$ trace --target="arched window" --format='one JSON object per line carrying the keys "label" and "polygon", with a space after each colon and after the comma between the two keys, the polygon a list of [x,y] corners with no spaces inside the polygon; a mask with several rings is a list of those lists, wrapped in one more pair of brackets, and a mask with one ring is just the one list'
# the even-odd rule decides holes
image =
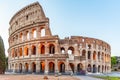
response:
{"label": "arched window", "polygon": [[100,60],[100,52],[98,52],[98,60]]}
{"label": "arched window", "polygon": [[28,41],[30,38],[29,32],[27,30],[26,35]]}
{"label": "arched window", "polygon": [[13,48],[12,50],[12,57],[13,59],[15,54],[13,53],[15,52]]}
{"label": "arched window", "polygon": [[84,50],[82,50],[82,56],[86,56],[86,51]]}
{"label": "arched window", "polygon": [[88,51],[88,59],[91,59],[91,51]]}
{"label": "arched window", "polygon": [[55,46],[52,44],[50,44],[49,48],[49,52],[50,54],[54,54],[55,52]]}
{"label": "arched window", "polygon": [[36,72],[36,65],[34,61],[32,64],[32,72]]}
{"label": "arched window", "polygon": [[32,32],[33,38],[36,38],[37,37],[36,33],[36,29],[33,29]]}
{"label": "arched window", "polygon": [[24,55],[27,56],[28,56],[28,47],[26,45],[24,48]]}
{"label": "arched window", "polygon": [[17,48],[15,51],[15,57],[17,57]]}
{"label": "arched window", "polygon": [[22,48],[20,48],[19,51],[19,56],[22,56]]}
{"label": "arched window", "polygon": [[43,44],[41,47],[41,54],[45,54],[45,46]]}
{"label": "arched window", "polygon": [[41,29],[41,37],[44,37],[45,35],[45,29],[43,29],[45,28]]}
{"label": "arched window", "polygon": [[74,54],[74,48],[73,47],[69,47],[68,50],[68,54]]}
{"label": "arched window", "polygon": [[32,48],[32,54],[35,55],[36,55],[36,46],[33,45]]}
{"label": "arched window", "polygon": [[23,35],[24,34],[20,33],[20,41],[23,41]]}
{"label": "arched window", "polygon": [[65,52],[65,48],[62,47],[61,49],[61,53],[64,54]]}
{"label": "arched window", "polygon": [[55,71],[55,64],[52,62],[50,62],[49,65],[49,73],[54,73]]}
{"label": "arched window", "polygon": [[96,52],[94,50],[93,56],[93,60],[96,60]]}

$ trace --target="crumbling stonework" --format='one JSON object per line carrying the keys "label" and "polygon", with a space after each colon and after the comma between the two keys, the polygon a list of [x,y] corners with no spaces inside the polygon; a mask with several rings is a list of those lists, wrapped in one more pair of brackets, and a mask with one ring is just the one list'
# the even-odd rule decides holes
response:
{"label": "crumbling stonework", "polygon": [[13,72],[26,73],[44,73],[48,74],[49,73],[75,73],[75,74],[80,72],[80,71],[84,70],[87,72],[95,72],[93,73],[100,72],[110,72],[111,70],[111,50],[110,45],[103,41],[98,39],[92,38],[87,37],[77,36],[66,37],[65,39],[61,39],[56,35],[52,35],[49,25],[49,20],[45,15],[41,6],[38,2],[29,5],[25,7],[19,11],[14,15],[10,21],[9,36],[9,46],[10,46],[8,50],[9,54],[9,60],[8,62],[9,66],[9,70]]}

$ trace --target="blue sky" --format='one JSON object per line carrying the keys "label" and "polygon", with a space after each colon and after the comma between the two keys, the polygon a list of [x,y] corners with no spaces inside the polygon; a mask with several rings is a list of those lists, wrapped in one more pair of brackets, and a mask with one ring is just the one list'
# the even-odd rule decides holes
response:
{"label": "blue sky", "polygon": [[60,38],[62,38],[67,37],[72,35],[79,36],[84,36],[96,38],[100,39],[110,44],[112,49],[111,52],[112,56],[120,56],[120,33],[120,0],[1,0],[0,3],[0,25],[1,29],[0,30],[0,34],[4,40],[6,52],[8,55],[7,50],[9,46],[8,43],[8,34],[9,22],[12,16],[19,10],[29,4],[37,1],[41,4],[47,17],[49,17],[50,21],[50,27],[53,35],[54,35],[58,34]]}

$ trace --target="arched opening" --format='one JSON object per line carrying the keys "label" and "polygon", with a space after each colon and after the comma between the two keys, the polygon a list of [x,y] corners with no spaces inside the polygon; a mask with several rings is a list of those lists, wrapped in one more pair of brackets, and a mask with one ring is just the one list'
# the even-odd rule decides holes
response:
{"label": "arched opening", "polygon": [[12,58],[14,58],[14,49],[12,49]]}
{"label": "arched opening", "polygon": [[41,30],[41,37],[44,37],[45,35],[45,29],[43,27]]}
{"label": "arched opening", "polygon": [[65,64],[63,62],[59,62],[59,71],[60,73],[64,73],[65,71]]}
{"label": "arched opening", "polygon": [[77,72],[81,72],[83,70],[83,66],[82,63],[79,63],[77,66]]}
{"label": "arched opening", "polygon": [[28,63],[25,63],[25,72],[28,72],[29,67]]}
{"label": "arched opening", "polygon": [[15,65],[15,72],[17,72],[17,62]]}
{"label": "arched opening", "polygon": [[102,51],[102,59],[104,62],[104,53]]}
{"label": "arched opening", "polygon": [[21,74],[22,71],[22,63],[19,64],[19,70]]}
{"label": "arched opening", "polygon": [[96,60],[96,52],[94,50],[93,55],[93,60]]}
{"label": "arched opening", "polygon": [[98,60],[100,60],[100,52],[98,52]]}
{"label": "arched opening", "polygon": [[19,51],[19,55],[21,58],[22,54],[22,48],[20,48]]}
{"label": "arched opening", "polygon": [[30,38],[29,32],[27,30],[26,35],[28,41]]}
{"label": "arched opening", "polygon": [[65,48],[63,46],[61,49],[61,53],[64,54],[65,54]]}
{"label": "arched opening", "polygon": [[23,41],[23,35],[24,34],[20,33],[20,41]]}
{"label": "arched opening", "polygon": [[55,52],[55,46],[52,44],[50,44],[49,47],[49,52],[50,54],[54,54]]}
{"label": "arched opening", "polygon": [[88,59],[91,59],[91,51],[88,51]]}
{"label": "arched opening", "polygon": [[89,49],[91,49],[91,45],[89,43],[88,48]]}
{"label": "arched opening", "polygon": [[37,37],[36,33],[36,29],[33,29],[32,32],[33,38],[36,38]]}
{"label": "arched opening", "polygon": [[104,71],[104,66],[102,64],[102,74]]}
{"label": "arched opening", "polygon": [[74,48],[73,47],[69,47],[68,50],[68,54],[74,54]]}
{"label": "arched opening", "polygon": [[28,56],[28,47],[26,45],[24,48],[24,56]]}
{"label": "arched opening", "polygon": [[17,57],[17,48],[15,51],[15,57]]}
{"label": "arched opening", "polygon": [[45,69],[45,62],[43,61],[41,62],[40,63],[40,72],[43,73],[44,73]]}
{"label": "arched opening", "polygon": [[71,69],[74,74],[74,64],[73,63],[69,63]]}
{"label": "arched opening", "polygon": [[91,69],[91,65],[89,63],[88,66],[87,71],[89,72],[93,71]]}
{"label": "arched opening", "polygon": [[32,64],[32,72],[36,72],[36,65],[34,61]]}
{"label": "arched opening", "polygon": [[93,73],[96,73],[97,69],[96,65],[94,63],[93,68]]}
{"label": "arched opening", "polygon": [[86,57],[84,56],[86,56],[86,51],[84,50],[82,50],[82,56]]}
{"label": "arched opening", "polygon": [[41,54],[45,54],[45,46],[43,44],[41,47],[41,53],[40,51]]}
{"label": "arched opening", "polygon": [[32,55],[36,55],[36,46],[33,45],[32,48]]}
{"label": "arched opening", "polygon": [[98,72],[100,72],[100,64],[98,67]]}
{"label": "arched opening", "polygon": [[55,69],[55,66],[53,62],[50,62],[49,65],[49,73],[54,73]]}

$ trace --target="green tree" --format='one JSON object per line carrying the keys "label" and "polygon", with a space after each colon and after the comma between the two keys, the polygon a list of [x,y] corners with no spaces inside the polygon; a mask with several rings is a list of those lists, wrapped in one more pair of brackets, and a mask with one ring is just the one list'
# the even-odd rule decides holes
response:
{"label": "green tree", "polygon": [[111,67],[113,67],[117,62],[117,60],[115,56],[114,56],[112,57],[111,58]]}
{"label": "green tree", "polygon": [[3,40],[1,36],[0,37],[0,74],[4,74],[6,67],[6,61],[5,50]]}

